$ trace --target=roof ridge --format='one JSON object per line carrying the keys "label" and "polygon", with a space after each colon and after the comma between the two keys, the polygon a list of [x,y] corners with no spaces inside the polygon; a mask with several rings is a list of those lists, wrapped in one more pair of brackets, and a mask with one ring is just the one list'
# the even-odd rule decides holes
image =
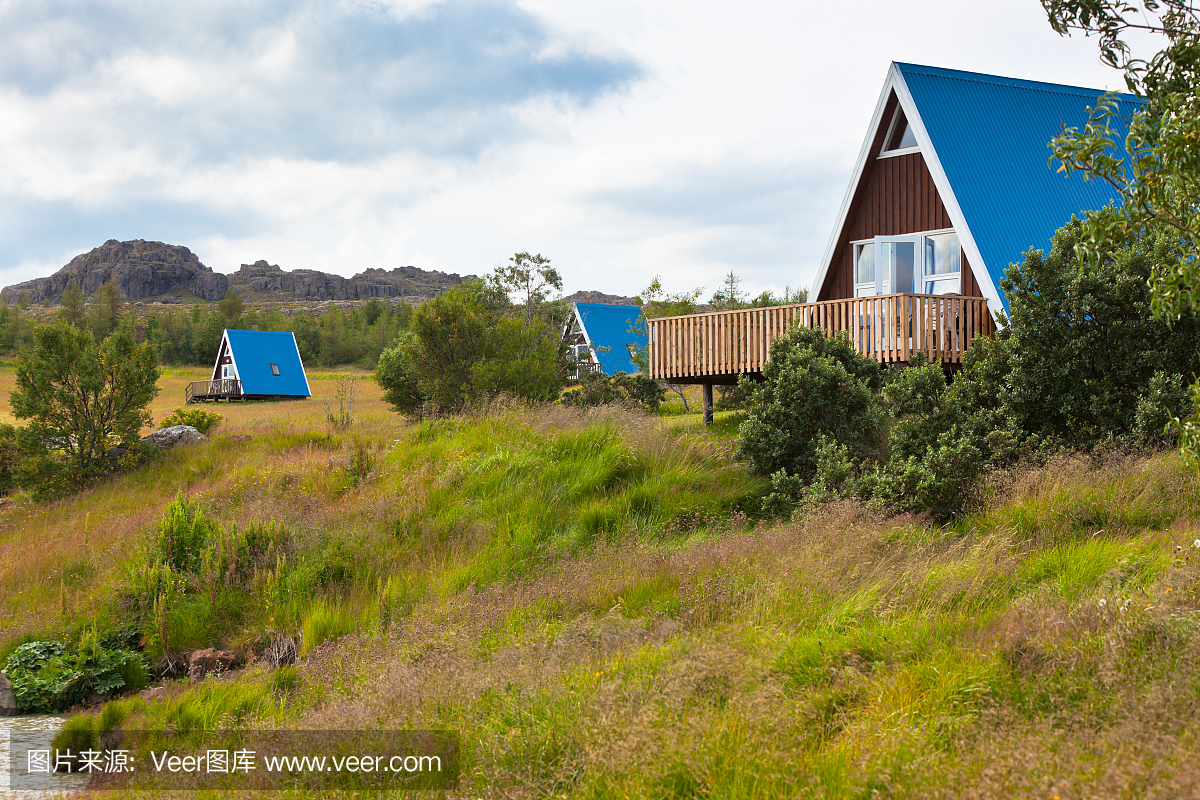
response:
{"label": "roof ridge", "polygon": [[1136,96],[1125,92],[1109,92],[1108,90],[1020,78],[1015,78],[986,73],[902,62],[893,62],[902,74],[923,74],[929,76],[1016,88],[1055,94],[1096,98],[1111,93],[1126,101],[1141,102]]}

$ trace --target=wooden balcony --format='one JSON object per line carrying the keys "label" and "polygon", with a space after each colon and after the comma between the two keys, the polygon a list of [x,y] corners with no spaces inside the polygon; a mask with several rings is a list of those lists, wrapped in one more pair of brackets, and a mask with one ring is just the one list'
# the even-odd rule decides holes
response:
{"label": "wooden balcony", "polygon": [[185,403],[188,404],[212,400],[216,401],[223,400],[237,400],[242,398],[242,394],[240,380],[231,378],[216,380],[190,382],[185,389]]}
{"label": "wooden balcony", "polygon": [[797,325],[820,328],[831,334],[846,332],[858,352],[886,363],[907,363],[915,351],[923,351],[930,361],[957,365],[975,336],[994,334],[996,327],[985,298],[908,294],[879,296],[661,318],[647,320],[649,339],[649,376],[672,383],[713,384],[733,383],[740,374],[760,374],[768,358],[771,343]]}

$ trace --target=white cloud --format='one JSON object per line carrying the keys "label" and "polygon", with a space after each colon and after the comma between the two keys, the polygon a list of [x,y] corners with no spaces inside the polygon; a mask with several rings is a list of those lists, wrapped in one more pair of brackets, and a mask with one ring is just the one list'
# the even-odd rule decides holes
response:
{"label": "white cloud", "polygon": [[886,70],[892,59],[1116,89],[1118,77],[1097,64],[1093,42],[1057,38],[1034,0],[1002,7],[935,0],[843,6],[754,1],[745,3],[545,0],[510,2],[218,2],[172,6],[135,0],[85,6],[49,0],[36,5],[0,4],[0,281],[32,278],[111,237],[158,239],[188,246],[221,272],[263,257],[284,267],[351,272],[403,264],[480,274],[518,250],[542,251],[564,272],[569,288],[634,294],[657,273],[673,288],[716,286],[725,270],[736,269],[752,291],[810,282]]}

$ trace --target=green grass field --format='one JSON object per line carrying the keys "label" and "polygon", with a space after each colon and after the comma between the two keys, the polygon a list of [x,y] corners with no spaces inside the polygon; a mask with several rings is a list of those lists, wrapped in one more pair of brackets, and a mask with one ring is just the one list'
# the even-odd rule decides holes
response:
{"label": "green grass field", "polygon": [[[410,424],[385,408],[373,383],[362,380],[354,425],[342,432],[325,424],[325,402],[341,372],[309,371],[316,397],[308,401],[216,406],[226,418],[210,443],[181,450],[70,499],[40,506],[23,499],[0,514],[0,655],[20,640],[119,623],[129,615],[121,604],[169,503],[181,492],[225,528],[274,523],[278,559],[241,582],[197,577],[163,623],[168,644],[179,649],[215,644],[249,654],[276,633],[303,634],[300,666],[272,671],[258,665],[195,685],[176,683],[162,700],[118,699],[73,726],[125,724],[189,729],[234,724],[307,729],[451,728],[464,738],[464,772],[456,797],[733,798],[1184,797],[1200,795],[1200,484],[1175,456],[1068,458],[997,481],[983,510],[947,528],[912,517],[883,519],[851,504],[827,506],[785,525],[757,518],[763,484],[732,459],[734,419],[705,431],[695,415],[658,418],[611,408],[588,412],[501,405],[475,417]],[[175,408],[191,371],[167,371],[154,419]],[[11,389],[11,368],[0,369],[0,395]]]}

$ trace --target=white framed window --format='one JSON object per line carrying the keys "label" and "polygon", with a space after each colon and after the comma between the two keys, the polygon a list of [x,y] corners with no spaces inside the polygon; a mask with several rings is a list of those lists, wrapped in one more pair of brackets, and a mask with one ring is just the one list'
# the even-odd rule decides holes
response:
{"label": "white framed window", "polygon": [[922,288],[923,294],[944,295],[961,293],[961,249],[957,235],[952,232],[933,234],[924,236],[924,250]]}
{"label": "white framed window", "polygon": [[852,243],[854,262],[854,297],[873,296],[876,292],[875,261],[875,245],[873,240],[862,242]]}
{"label": "white framed window", "polygon": [[876,257],[876,294],[913,293],[916,279],[916,271],[923,238],[920,234],[899,236],[876,237],[875,243]]}
{"label": "white framed window", "polygon": [[878,236],[873,239],[851,242],[854,262],[854,296],[858,297],[902,293],[949,295],[961,293],[961,250],[957,235],[952,229],[897,236]]}
{"label": "white framed window", "polygon": [[902,110],[898,107],[893,116],[879,158],[892,157],[920,151],[915,135]]}

